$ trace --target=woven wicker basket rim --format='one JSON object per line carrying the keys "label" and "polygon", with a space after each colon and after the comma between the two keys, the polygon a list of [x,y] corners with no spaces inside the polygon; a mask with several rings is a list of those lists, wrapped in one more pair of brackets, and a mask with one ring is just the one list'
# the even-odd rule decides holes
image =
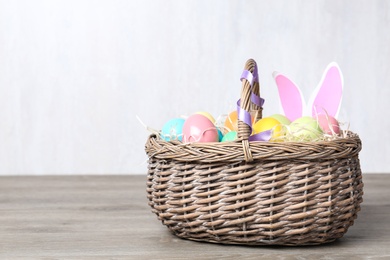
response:
{"label": "woven wicker basket rim", "polygon": [[[362,146],[360,138],[356,133],[348,132],[345,138],[339,138],[328,141],[306,142],[249,142],[249,150],[254,161],[259,160],[270,160],[270,161],[291,159],[304,161],[311,160],[326,160],[348,158],[358,155]],[[235,162],[246,161],[244,154],[244,146],[241,140],[230,142],[192,143],[185,144],[178,141],[165,141],[153,134],[148,137],[145,147],[145,150],[149,158],[154,158],[162,160],[174,160],[178,161],[211,163],[216,162]]]}

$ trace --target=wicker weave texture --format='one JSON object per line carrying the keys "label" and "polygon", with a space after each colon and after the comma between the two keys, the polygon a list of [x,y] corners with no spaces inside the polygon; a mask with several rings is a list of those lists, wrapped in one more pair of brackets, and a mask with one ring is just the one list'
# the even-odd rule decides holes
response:
{"label": "wicker weave texture", "polygon": [[[206,148],[196,153],[196,147],[187,146],[188,155],[181,150],[174,159],[173,153],[164,153],[165,157],[150,154],[147,188],[147,192],[151,207],[163,224],[179,237],[210,242],[255,245],[267,244],[278,245],[299,245],[327,243],[341,237],[354,222],[362,202],[363,186],[359,161],[357,153],[360,149],[359,141],[354,148],[351,144],[355,137],[349,143],[344,141],[345,149],[355,156],[350,157],[342,152],[343,158],[324,159],[320,151],[317,160],[312,153],[306,158],[300,154],[308,152],[300,146],[286,150],[298,150],[299,156],[289,152],[289,156],[297,159],[273,159],[267,152],[266,159],[256,159],[249,163],[238,159],[225,162],[224,158],[229,156],[230,149],[235,149],[242,154],[242,146],[234,146],[224,152],[223,145],[219,151],[214,147],[214,163],[202,156]],[[151,135],[146,149],[154,154],[155,143],[160,143],[159,150],[170,150],[171,143],[157,140]],[[336,144],[333,150],[339,154],[340,144]],[[264,143],[253,145],[262,151]],[[307,146],[306,150],[316,150]],[[191,156],[192,160],[182,159]],[[293,143],[284,145],[294,147]],[[253,153],[257,158],[262,156]],[[196,161],[202,158],[205,162]],[[328,148],[333,146],[328,143]]]}

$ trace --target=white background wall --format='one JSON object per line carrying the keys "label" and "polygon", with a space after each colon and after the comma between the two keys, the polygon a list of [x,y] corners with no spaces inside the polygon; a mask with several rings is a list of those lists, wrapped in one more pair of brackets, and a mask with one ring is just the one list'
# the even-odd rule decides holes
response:
{"label": "white background wall", "polygon": [[271,72],[278,70],[290,76],[302,89],[307,99],[318,82],[327,64],[332,61],[338,62],[344,74],[344,97],[339,119],[350,124],[350,129],[359,134],[363,142],[363,149],[360,155],[362,168],[365,173],[378,172],[390,172],[389,100],[390,96],[390,1],[383,0],[267,1],[168,1],[112,1],[56,0],[14,1],[0,0],[0,174],[133,174],[146,172],[146,157],[143,149],[148,133],[136,119],[136,114],[150,127],[159,128],[170,118],[203,110],[218,116],[230,112],[239,96],[241,84],[239,80],[245,61],[252,57],[258,62],[263,96],[266,100],[264,115],[279,112],[279,98]]}

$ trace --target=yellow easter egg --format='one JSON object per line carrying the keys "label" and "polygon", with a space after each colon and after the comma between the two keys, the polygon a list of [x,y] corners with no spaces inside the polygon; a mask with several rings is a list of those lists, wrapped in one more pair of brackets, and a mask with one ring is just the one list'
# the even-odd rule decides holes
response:
{"label": "yellow easter egg", "polygon": [[200,112],[196,112],[195,114],[199,114],[204,116],[208,118],[214,125],[215,123],[215,119],[210,113],[203,111],[198,111]]}
{"label": "yellow easter egg", "polygon": [[267,118],[263,118],[256,122],[253,126],[253,134],[255,134],[263,132],[268,130],[272,130],[272,138],[270,139],[274,139],[279,137],[283,135],[283,129],[282,125],[279,121],[274,118],[270,117],[265,117]]}

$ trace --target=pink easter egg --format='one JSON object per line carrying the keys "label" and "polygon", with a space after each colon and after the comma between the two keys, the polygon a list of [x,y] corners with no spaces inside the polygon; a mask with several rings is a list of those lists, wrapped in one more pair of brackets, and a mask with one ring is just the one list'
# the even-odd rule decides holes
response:
{"label": "pink easter egg", "polygon": [[213,123],[206,116],[199,114],[194,114],[189,116],[184,123],[182,132],[183,136],[183,143],[200,142],[218,142],[219,138],[217,129]]}
{"label": "pink easter egg", "polygon": [[339,122],[333,117],[329,115],[323,114],[319,114],[318,116],[317,114],[317,119],[318,123],[322,129],[324,133],[331,135],[335,134],[339,135],[340,133],[340,129]]}

